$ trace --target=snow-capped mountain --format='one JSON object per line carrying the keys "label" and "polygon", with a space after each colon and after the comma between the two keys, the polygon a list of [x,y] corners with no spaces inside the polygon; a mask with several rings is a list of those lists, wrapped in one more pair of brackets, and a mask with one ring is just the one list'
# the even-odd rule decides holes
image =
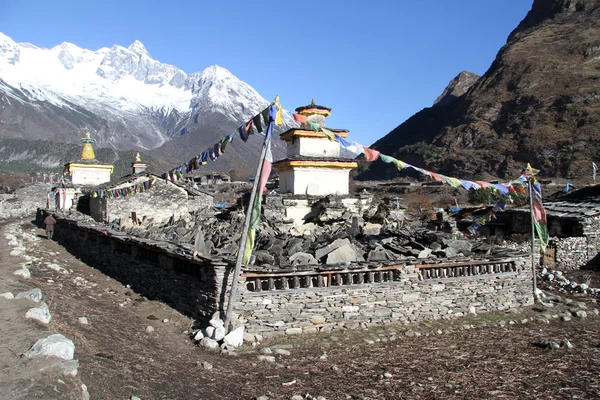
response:
{"label": "snow-capped mountain", "polygon": [[[188,74],[176,67],[153,59],[141,42],[136,41],[126,48],[118,45],[93,51],[66,42],[50,49],[40,48],[28,43],[18,43],[0,32],[0,138],[49,139],[76,143],[86,130],[90,130],[100,146],[122,149],[153,150],[183,135],[190,137],[184,143],[173,143],[157,152],[167,156],[184,157],[198,151],[262,110],[270,103],[248,85],[220,66],[213,65],[200,72]],[[286,117],[287,123],[292,125],[291,118]]]}

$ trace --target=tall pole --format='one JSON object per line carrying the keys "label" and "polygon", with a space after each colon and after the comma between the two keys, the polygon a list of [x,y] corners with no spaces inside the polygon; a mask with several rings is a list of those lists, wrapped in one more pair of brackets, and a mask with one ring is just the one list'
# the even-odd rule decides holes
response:
{"label": "tall pole", "polygon": [[533,193],[532,180],[530,176],[528,181],[529,185],[530,210],[531,226],[531,264],[533,279],[533,288],[534,298],[535,298],[537,290],[536,274],[535,265],[535,225],[533,209]]}
{"label": "tall pole", "polygon": [[[251,194],[249,203],[245,218],[242,234],[240,241],[230,292],[224,323],[224,326],[227,332],[229,332],[229,326],[233,309],[233,305],[236,299],[237,291],[237,286],[239,279],[240,272],[251,218],[252,211],[261,174],[267,149],[267,143],[264,141],[256,173],[253,188]],[[273,123],[269,120],[269,124]]]}

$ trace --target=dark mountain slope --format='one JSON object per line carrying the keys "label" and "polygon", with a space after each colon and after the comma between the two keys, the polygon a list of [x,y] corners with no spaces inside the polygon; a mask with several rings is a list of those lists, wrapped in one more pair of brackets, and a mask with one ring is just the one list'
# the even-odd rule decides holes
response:
{"label": "dark mountain slope", "polygon": [[[531,11],[511,34],[487,72],[464,95],[453,101],[422,110],[375,143],[372,147],[411,163],[454,176],[470,177],[487,173],[502,178],[514,177],[528,161],[542,170],[544,176],[579,178],[590,174],[592,160],[600,158],[600,0],[574,2],[562,0],[535,0]],[[358,178],[369,179],[397,176],[399,172],[377,160]]]}

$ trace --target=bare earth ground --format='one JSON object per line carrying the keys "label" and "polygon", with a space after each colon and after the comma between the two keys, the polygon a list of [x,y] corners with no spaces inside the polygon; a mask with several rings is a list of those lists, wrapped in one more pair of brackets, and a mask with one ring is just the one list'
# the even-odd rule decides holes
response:
{"label": "bare earth ground", "polygon": [[[262,395],[275,399],[288,399],[297,394],[310,398],[320,396],[330,399],[430,399],[449,398],[490,399],[494,398],[585,399],[600,398],[600,318],[590,311],[598,305],[589,298],[574,298],[587,304],[588,318],[574,318],[567,323],[556,317],[566,306],[558,304],[546,311],[550,322],[545,322],[540,312],[530,308],[513,312],[484,314],[458,320],[406,326],[390,326],[374,329],[282,338],[262,346],[281,344],[290,351],[291,355],[277,355],[274,363],[258,360],[259,349],[246,348],[236,356],[224,355],[197,347],[190,341],[188,334],[192,321],[163,304],[143,298],[118,282],[81,262],[56,243],[42,238],[43,231],[28,223],[22,223],[23,231],[32,239],[24,241],[28,254],[35,257],[31,266],[32,277],[29,281],[8,282],[17,266],[4,237],[5,224],[0,239],[0,292],[40,287],[51,309],[53,318],[48,327],[39,327],[27,320],[20,321],[16,316],[25,314],[26,307],[14,306],[15,300],[0,299],[2,347],[0,353],[3,376],[0,380],[0,398],[77,398],[65,396],[39,396],[41,390],[51,393],[63,387],[77,388],[81,381],[87,385],[91,399],[129,399],[134,395],[142,399],[249,399]],[[81,362],[76,379],[43,375],[30,383],[36,388],[23,397],[19,390],[39,366],[4,351],[7,341],[16,354],[24,351],[39,338],[49,335],[48,330],[63,334],[75,342],[75,357]],[[535,345],[542,339],[561,340],[567,337],[575,348],[551,350]],[[5,329],[7,321],[22,332],[19,336],[20,347],[15,345]],[[48,268],[45,262],[57,263],[67,271],[59,272]],[[89,319],[88,326],[78,323],[79,316]],[[213,365],[212,369],[202,368],[202,360]],[[156,329],[151,333],[144,332],[149,324]]]}

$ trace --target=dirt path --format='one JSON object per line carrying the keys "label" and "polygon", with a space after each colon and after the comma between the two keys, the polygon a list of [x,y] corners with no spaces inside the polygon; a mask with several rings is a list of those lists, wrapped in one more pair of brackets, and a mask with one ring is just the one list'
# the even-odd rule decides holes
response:
{"label": "dirt path", "polygon": [[[68,363],[56,358],[26,358],[21,355],[38,340],[56,332],[53,328],[25,318],[26,313],[30,308],[40,305],[29,299],[10,299],[0,298],[0,336],[1,340],[0,351],[0,399],[82,399],[81,378],[67,375],[63,372]],[[20,246],[9,246],[5,234],[9,233],[8,227],[4,224],[0,229],[0,293],[12,292],[14,295],[39,286],[35,280],[27,280],[16,276],[12,273],[26,264],[26,259],[21,256],[13,256],[9,254],[15,249],[20,252]],[[44,292],[44,301],[49,302],[48,294]]]}
{"label": "dirt path", "polygon": [[[43,232],[29,224],[22,224],[27,251],[33,257],[31,268],[32,278],[26,283],[0,281],[1,285],[39,286],[51,305],[53,318],[48,328],[36,328],[20,340],[30,345],[38,336],[37,329],[58,331],[75,342],[75,356],[80,362],[78,378],[87,385],[91,399],[129,399],[134,396],[144,399],[249,399],[262,395],[278,399],[289,399],[294,395],[331,399],[448,398],[600,398],[600,380],[597,364],[600,354],[600,319],[592,311],[596,304],[582,297],[589,317],[563,322],[558,316],[568,307],[558,304],[546,312],[547,323],[540,312],[529,309],[518,312],[484,315],[443,324],[435,323],[410,326],[396,326],[360,331],[279,339],[280,347],[269,361],[259,361],[259,349],[247,349],[237,356],[223,355],[194,346],[187,335],[193,322],[163,304],[143,298],[118,282],[81,262],[56,243],[40,238]],[[575,348],[550,350],[536,346],[540,339],[555,339],[559,342],[567,337]],[[32,328],[29,320],[21,327],[24,305],[12,318],[13,330]],[[11,274],[10,258],[2,251],[2,278],[5,267]],[[4,305],[1,336],[11,335],[4,328]],[[85,326],[77,320],[83,316],[90,322]],[[0,250],[6,249],[6,241],[2,236]],[[213,369],[204,369],[202,362],[211,364]],[[65,385],[77,385],[79,381],[65,381]],[[153,326],[154,332],[146,333],[147,326]],[[0,356],[9,356],[3,348]]]}

